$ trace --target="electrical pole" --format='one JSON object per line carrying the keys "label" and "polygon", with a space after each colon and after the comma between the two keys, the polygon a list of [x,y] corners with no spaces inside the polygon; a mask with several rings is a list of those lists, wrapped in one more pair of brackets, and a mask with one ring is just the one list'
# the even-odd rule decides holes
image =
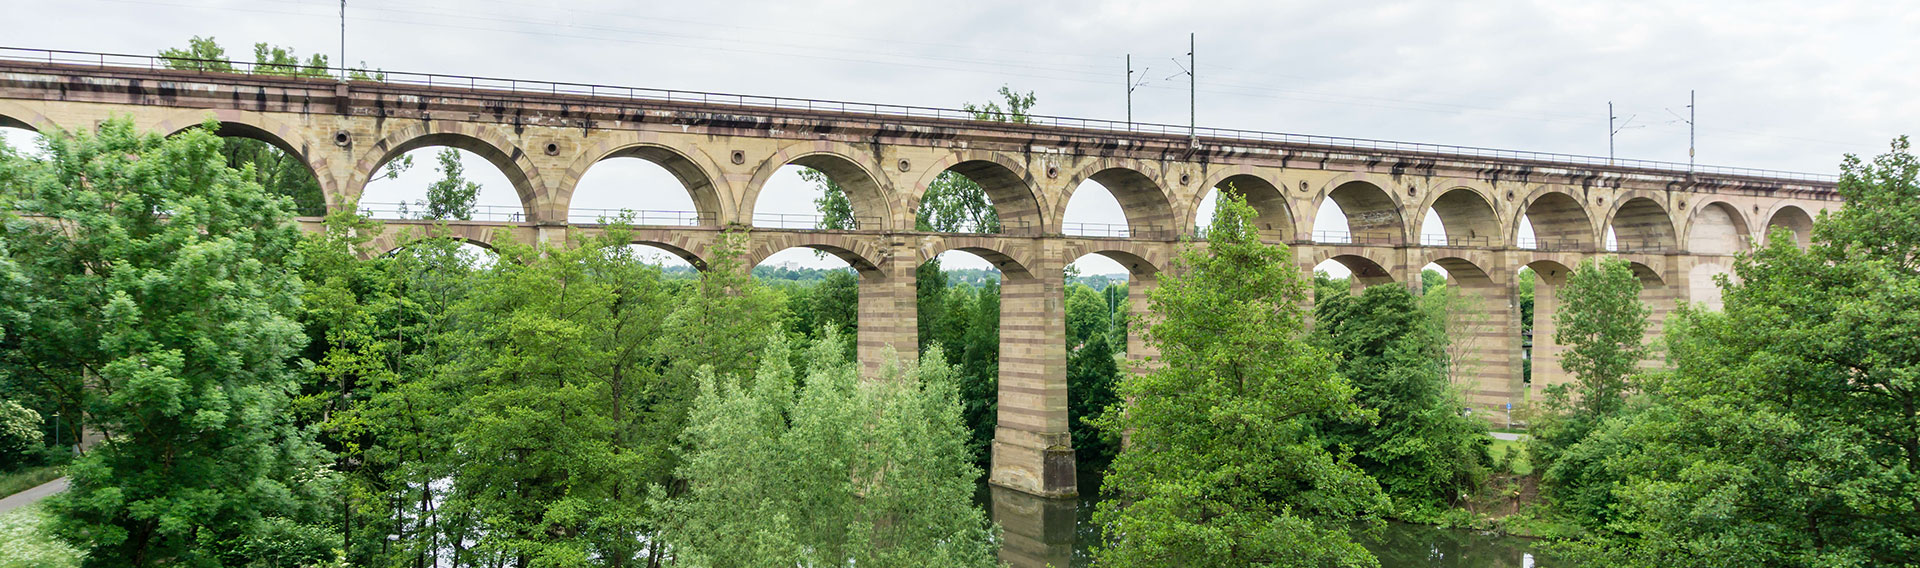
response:
{"label": "electrical pole", "polygon": [[348,79],[348,74],[346,70],[347,64],[345,53],[346,26],[345,21],[346,0],[341,0],[340,5],[340,58],[339,65],[341,69],[341,75],[340,79],[344,81]]}
{"label": "electrical pole", "polygon": [[1695,133],[1695,91],[1690,89],[1688,106],[1689,112],[1688,125],[1689,123],[1689,172],[1693,172],[1694,168],[1696,142]]}
{"label": "electrical pole", "polygon": [[1616,134],[1628,128],[1638,128],[1634,126],[1628,126],[1637,115],[1630,115],[1625,121],[1621,121],[1618,127],[1614,127],[1615,121],[1618,117],[1614,115],[1613,103],[1609,100],[1608,105],[1609,124],[1608,147],[1608,165],[1611,166],[1614,162],[1614,139]]}
{"label": "electrical pole", "polygon": [[1195,71],[1196,67],[1195,58],[1195,34],[1190,31],[1190,40],[1189,59],[1187,72],[1190,80],[1190,146],[1197,148],[1197,105],[1195,96],[1197,92]]}
{"label": "electrical pole", "polygon": [[1127,131],[1133,131],[1132,122],[1133,124],[1131,109],[1131,95],[1134,89],[1133,78],[1133,71],[1131,67],[1131,56],[1129,52],[1126,57],[1126,82],[1127,86],[1126,97],[1126,113]]}

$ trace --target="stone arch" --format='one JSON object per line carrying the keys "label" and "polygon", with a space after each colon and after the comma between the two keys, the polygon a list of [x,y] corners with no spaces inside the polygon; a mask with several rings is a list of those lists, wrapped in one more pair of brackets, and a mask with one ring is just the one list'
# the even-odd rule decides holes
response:
{"label": "stone arch", "polygon": [[[1330,200],[1337,204],[1348,221],[1348,242],[1359,244],[1399,244],[1404,243],[1407,225],[1401,211],[1399,198],[1390,191],[1368,179],[1352,179],[1348,181],[1340,181],[1336,178],[1337,185],[1329,183],[1330,188],[1316,204],[1316,213],[1313,218],[1318,219],[1317,210]],[[1332,239],[1338,236],[1327,234],[1316,226],[1314,240]]]}
{"label": "stone arch", "polygon": [[1617,251],[1656,252],[1673,250],[1678,247],[1674,219],[1664,204],[1653,195],[1638,195],[1634,192],[1624,195],[1618,199],[1609,213],[1607,226],[1614,231]]}
{"label": "stone arch", "polygon": [[872,160],[870,152],[862,152],[847,144],[829,141],[809,141],[790,144],[780,149],[760,164],[746,187],[739,213],[741,219],[750,222],[756,210],[758,197],[768,180],[780,169],[789,164],[807,167],[821,172],[847,192],[853,208],[857,228],[863,230],[889,230],[900,226],[894,205],[895,197],[889,181],[883,175],[883,168]]}
{"label": "stone arch", "polygon": [[1695,254],[1730,254],[1748,250],[1751,231],[1745,216],[1739,209],[1726,201],[1716,200],[1699,205],[1690,215],[1684,249]]}
{"label": "stone arch", "polygon": [[863,280],[885,276],[879,268],[879,251],[871,240],[856,238],[847,234],[790,232],[755,240],[745,264],[749,268],[758,265],[776,253],[795,248],[806,248],[821,251],[839,258],[857,271]]}
{"label": "stone arch", "polygon": [[[1506,233],[1512,235],[1509,241],[1522,248],[1537,250],[1595,250],[1600,229],[1594,226],[1595,219],[1577,196],[1562,189],[1544,186],[1530,193],[1520,205]],[[1529,224],[1534,233],[1534,242],[1530,244],[1519,241],[1519,227]]]}
{"label": "stone arch", "polygon": [[1002,273],[1003,279],[1033,279],[1039,276],[1032,268],[1038,265],[1035,260],[1019,253],[1007,250],[1006,243],[998,239],[981,237],[950,237],[942,239],[933,239],[918,248],[914,266],[918,266],[936,258],[942,253],[952,250],[967,252],[987,261],[992,264]]}
{"label": "stone arch", "polygon": [[351,181],[345,187],[342,201],[358,201],[367,184],[386,163],[399,156],[416,149],[441,146],[464,150],[479,156],[500,170],[514,188],[529,219],[538,224],[565,223],[565,207],[544,199],[549,193],[537,168],[526,153],[513,142],[492,129],[471,123],[455,121],[435,121],[423,123],[411,123],[395,129],[360,153],[354,165]]}
{"label": "stone arch", "polygon": [[473,224],[443,224],[436,227],[437,233],[425,235],[390,231],[374,239],[369,243],[372,250],[383,256],[391,255],[401,249],[423,240],[446,238],[477,246],[495,254],[499,254],[499,248],[494,243],[500,236],[496,231],[497,227]]}
{"label": "stone arch", "polygon": [[1522,267],[1532,269],[1538,282],[1554,286],[1563,284],[1572,271],[1571,267],[1557,260],[1544,258],[1538,258],[1525,263]]}
{"label": "stone arch", "polygon": [[186,110],[168,113],[149,126],[154,131],[164,133],[169,136],[202,125],[209,116],[219,122],[218,136],[251,139],[267,144],[301,162],[314,177],[328,203],[328,210],[333,210],[332,198],[337,192],[338,187],[324,147],[309,139],[301,129],[260,112],[229,109],[212,109],[208,110]]}
{"label": "stone arch", "polygon": [[557,206],[564,210],[571,210],[571,200],[579,182],[592,167],[608,159],[621,158],[639,158],[659,166],[680,182],[691,198],[698,216],[698,226],[716,226],[736,217],[733,204],[722,196],[729,194],[718,185],[724,182],[720,169],[711,157],[698,147],[682,148],[655,140],[651,133],[644,133],[637,137],[619,137],[605,140],[579,154],[558,182],[554,195]]}
{"label": "stone arch", "polygon": [[[1423,239],[1422,244],[1439,244],[1449,246],[1500,246],[1507,242],[1501,220],[1493,205],[1494,199],[1480,188],[1464,185],[1455,185],[1447,190],[1429,193],[1436,196],[1428,203],[1427,208],[1435,212],[1444,227],[1446,238],[1445,243],[1428,243]],[[1423,213],[1413,217],[1416,223],[1423,224],[1427,216]],[[1415,226],[1414,234],[1423,234],[1425,227]]]}
{"label": "stone arch", "polygon": [[986,193],[1002,226],[1001,234],[1024,235],[1038,235],[1049,225],[1035,177],[1026,165],[1003,153],[977,150],[959,150],[946,155],[929,166],[915,182],[906,198],[908,211],[917,212],[923,198],[935,179],[948,170],[979,184]]}
{"label": "stone arch", "polygon": [[1264,239],[1279,242],[1290,242],[1298,238],[1297,231],[1298,224],[1285,192],[1278,185],[1259,175],[1250,172],[1245,168],[1221,169],[1210,178],[1185,209],[1189,212],[1182,218],[1197,225],[1191,229],[1183,226],[1182,232],[1193,233],[1200,229],[1197,216],[1200,205],[1207,197],[1217,191],[1224,191],[1230,186],[1243,197],[1257,211],[1256,226]]}
{"label": "stone arch", "polygon": [[1637,261],[1629,260],[1628,263],[1633,272],[1641,281],[1644,288],[1650,289],[1658,287],[1665,287],[1668,279],[1658,271],[1649,265]]}
{"label": "stone arch", "polygon": [[1100,159],[1082,168],[1067,180],[1059,202],[1053,208],[1057,226],[1049,232],[1063,233],[1065,213],[1073,195],[1082,183],[1089,180],[1099,183],[1116,199],[1126,216],[1129,233],[1137,238],[1171,238],[1179,226],[1174,217],[1172,201],[1168,193],[1154,178],[1126,163],[1110,159]]}
{"label": "stone arch", "polygon": [[1127,243],[1107,241],[1088,242],[1089,246],[1077,246],[1069,247],[1066,256],[1070,262],[1089,255],[1103,256],[1120,264],[1127,269],[1130,276],[1139,277],[1150,277],[1158,274],[1167,261],[1158,249],[1143,249],[1139,247],[1126,247]]}
{"label": "stone arch", "polygon": [[0,127],[17,128],[43,134],[70,131],[42,113],[27,106],[14,101],[0,100]]}
{"label": "stone arch", "polygon": [[1811,234],[1813,219],[1806,210],[1796,205],[1787,203],[1782,203],[1777,205],[1768,213],[1766,231],[1770,234],[1775,227],[1782,227],[1788,229],[1793,235],[1797,246],[1804,248],[1811,244]]}
{"label": "stone arch", "polygon": [[1353,281],[1360,286],[1371,286],[1395,282],[1392,271],[1385,265],[1373,259],[1363,255],[1347,253],[1341,254],[1333,254],[1324,252],[1315,255],[1314,266],[1328,260],[1336,262],[1347,268],[1351,272]]}
{"label": "stone arch", "polygon": [[1431,256],[1410,258],[1406,265],[1418,263],[1420,268],[1429,265],[1438,265],[1448,274],[1448,278],[1474,286],[1492,286],[1506,279],[1492,271],[1488,271],[1487,267],[1500,267],[1500,263],[1491,251],[1465,251],[1465,255],[1451,251],[1434,251]]}

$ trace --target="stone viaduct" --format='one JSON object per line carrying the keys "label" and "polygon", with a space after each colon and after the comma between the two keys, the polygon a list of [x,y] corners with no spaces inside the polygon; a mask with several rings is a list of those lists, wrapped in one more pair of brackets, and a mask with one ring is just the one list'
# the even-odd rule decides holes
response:
{"label": "stone viaduct", "polygon": [[[1418,287],[1422,267],[1438,263],[1473,301],[1453,333],[1465,349],[1455,373],[1476,412],[1497,418],[1528,396],[1521,365],[1533,365],[1533,387],[1565,381],[1552,340],[1553,289],[1581,259],[1614,253],[1633,262],[1658,321],[1680,302],[1718,303],[1712,276],[1729,270],[1731,256],[1779,225],[1805,243],[1813,216],[1839,205],[1831,177],[1640,162],[1610,165],[1605,159],[1204,129],[1191,139],[1185,129],[1047,118],[1034,125],[976,121],[957,111],[431,75],[390,74],[382,81],[340,81],[256,74],[173,71],[145,56],[0,52],[0,125],[44,131],[87,129],[112,116],[129,116],[142,128],[171,132],[217,119],[221,134],[259,139],[306,161],[334,208],[351,205],[385,162],[416,148],[445,145],[476,153],[503,171],[524,203],[525,219],[515,222],[452,222],[454,232],[478,243],[497,238],[556,243],[597,225],[569,223],[570,200],[582,175],[603,159],[637,156],[662,166],[682,182],[699,211],[695,223],[640,227],[635,241],[668,250],[700,265],[723,230],[749,234],[749,266],[784,248],[807,247],[838,255],[860,273],[858,340],[862,360],[875,365],[887,347],[909,357],[917,351],[914,267],[948,250],[966,250],[997,264],[1003,275],[998,428],[992,452],[992,483],[1042,497],[1076,494],[1073,453],[1068,432],[1063,269],[1084,254],[1107,255],[1130,269],[1134,312],[1145,313],[1145,294],[1196,227],[1196,209],[1213,189],[1231,187],[1255,205],[1267,240],[1290,245],[1302,275],[1329,259],[1351,268],[1357,286],[1394,283]],[[754,227],[756,199],[771,174],[790,163],[818,169],[847,190],[860,223],[849,231]],[[1006,228],[999,235],[915,232],[913,211],[931,179],[949,169],[984,186]],[[1070,196],[1088,179],[1110,190],[1127,213],[1126,237],[1075,236],[1062,218]],[[1523,357],[1515,281],[1523,266],[1538,273],[1534,358]],[[1318,208],[1337,202],[1350,228],[1339,233],[1312,227]],[[1446,238],[1421,238],[1428,210],[1438,213]],[[425,222],[395,220],[381,242],[397,247],[397,234]],[[1153,356],[1135,334],[1128,355],[1144,366]],[[1535,237],[1522,240],[1522,224],[1531,223]],[[1619,245],[1605,246],[1610,228]]]}

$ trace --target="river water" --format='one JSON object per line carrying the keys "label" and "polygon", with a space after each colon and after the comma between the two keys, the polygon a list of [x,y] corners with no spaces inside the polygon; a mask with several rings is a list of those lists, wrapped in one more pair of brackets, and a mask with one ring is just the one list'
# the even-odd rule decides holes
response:
{"label": "river water", "polygon": [[[983,483],[975,499],[1003,529],[1000,558],[1015,568],[1091,566],[1089,549],[1100,533],[1090,519],[1100,497],[1096,495],[1100,480],[1098,473],[1081,473],[1079,483],[1084,495],[1077,499],[1046,499]],[[1392,523],[1373,536],[1361,538],[1361,543],[1378,557],[1383,568],[1444,567],[1551,568],[1553,563],[1539,561],[1531,540],[1462,529],[1443,529],[1429,526]]]}

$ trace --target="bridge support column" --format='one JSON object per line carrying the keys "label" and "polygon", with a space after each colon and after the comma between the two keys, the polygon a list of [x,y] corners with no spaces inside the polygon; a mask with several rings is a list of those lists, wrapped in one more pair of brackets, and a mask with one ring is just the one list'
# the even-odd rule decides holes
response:
{"label": "bridge support column", "polygon": [[890,347],[901,365],[910,365],[917,359],[918,345],[916,289],[912,250],[896,247],[881,263],[878,269],[862,275],[859,287],[857,322],[857,356],[863,368],[870,376],[883,370]]}
{"label": "bridge support column", "polygon": [[1458,310],[1450,316],[1448,326],[1451,382],[1464,388],[1468,405],[1477,413],[1489,413],[1482,417],[1495,425],[1507,426],[1511,423],[1511,405],[1520,401],[1522,382],[1519,373],[1520,350],[1517,321],[1517,301],[1511,286],[1482,278],[1477,281],[1456,279],[1451,285],[1458,287]]}
{"label": "bridge support column", "polygon": [[1567,347],[1555,343],[1554,335],[1557,328],[1554,318],[1559,306],[1559,289],[1564,283],[1565,274],[1550,276],[1544,273],[1536,272],[1530,358],[1531,376],[1528,398],[1535,403],[1541,401],[1546,389],[1555,385],[1572,383],[1574,378],[1561,367],[1561,358]]}
{"label": "bridge support column", "polygon": [[992,484],[1043,497],[1068,497],[1077,495],[1075,457],[1071,442],[1067,404],[1064,287],[1063,271],[1057,264],[1022,276],[1003,275],[1001,307],[1001,332],[998,397],[998,423],[993,444],[990,480]]}

